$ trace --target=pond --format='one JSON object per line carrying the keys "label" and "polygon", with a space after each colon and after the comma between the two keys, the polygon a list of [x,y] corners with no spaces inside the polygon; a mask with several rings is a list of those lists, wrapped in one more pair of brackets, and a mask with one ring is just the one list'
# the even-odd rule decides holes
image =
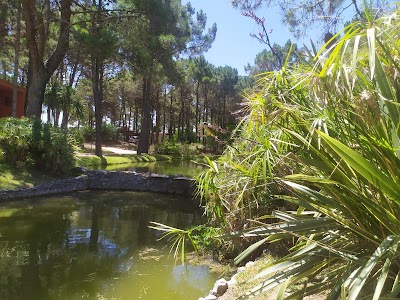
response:
{"label": "pond", "polygon": [[155,174],[173,175],[179,174],[192,178],[198,175],[207,169],[204,164],[201,164],[190,161],[155,161],[157,162],[135,163],[129,164],[111,165],[106,167],[106,170],[127,171],[146,172],[157,173]]}
{"label": "pond", "polygon": [[58,299],[196,299],[208,293],[217,277],[205,266],[175,264],[174,258],[168,256],[169,250],[164,243],[156,240],[160,236],[159,232],[148,228],[150,220],[181,228],[187,228],[202,221],[200,214],[176,209],[184,199],[170,196],[147,193],[121,192],[80,192],[75,195],[31,200],[0,205],[0,299],[27,299],[31,300]]}

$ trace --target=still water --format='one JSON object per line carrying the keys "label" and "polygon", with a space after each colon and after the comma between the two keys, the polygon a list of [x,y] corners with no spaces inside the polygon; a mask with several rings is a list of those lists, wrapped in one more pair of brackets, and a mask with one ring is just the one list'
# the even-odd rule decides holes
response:
{"label": "still water", "polygon": [[148,227],[150,221],[155,221],[180,228],[186,228],[200,222],[200,216],[187,211],[179,198],[148,193],[118,192],[83,192],[72,196],[38,199],[0,205],[0,300],[27,299],[31,300],[54,299],[146,299],[150,300],[163,299],[196,299],[208,293],[217,277],[205,266],[175,264],[174,259],[168,256],[169,249],[156,239],[161,235]]}
{"label": "still water", "polygon": [[149,172],[158,174],[173,175],[180,174],[192,178],[198,175],[207,169],[205,165],[189,161],[155,161],[157,162],[135,163],[129,164],[111,165],[106,167],[107,170],[129,171],[144,172]]}

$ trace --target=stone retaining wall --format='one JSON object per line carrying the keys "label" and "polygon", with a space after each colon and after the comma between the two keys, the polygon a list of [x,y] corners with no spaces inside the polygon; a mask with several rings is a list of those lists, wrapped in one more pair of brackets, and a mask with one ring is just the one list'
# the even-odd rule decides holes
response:
{"label": "stone retaining wall", "polygon": [[87,190],[106,190],[129,191],[137,191],[150,192],[188,196],[192,197],[195,190],[195,185],[193,179],[177,175],[171,176],[155,174],[130,172],[106,171],[95,170],[97,171],[90,171],[83,175],[76,177],[51,181],[31,188],[27,188],[12,190],[0,190],[0,201],[23,199],[42,196],[62,194]]}

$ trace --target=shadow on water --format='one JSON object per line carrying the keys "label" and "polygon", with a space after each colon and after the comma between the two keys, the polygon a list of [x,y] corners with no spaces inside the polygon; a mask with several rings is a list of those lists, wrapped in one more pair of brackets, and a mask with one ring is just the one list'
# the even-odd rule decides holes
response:
{"label": "shadow on water", "polygon": [[216,278],[206,266],[190,266],[174,265],[173,259],[168,257],[169,249],[163,248],[164,244],[158,241],[159,233],[148,228],[149,221],[155,221],[182,228],[187,228],[202,221],[200,214],[179,209],[183,200],[167,196],[148,193],[116,192],[83,192],[75,196],[40,199],[32,201],[4,204],[0,206],[0,299],[147,299],[196,299],[202,295],[207,294]]}

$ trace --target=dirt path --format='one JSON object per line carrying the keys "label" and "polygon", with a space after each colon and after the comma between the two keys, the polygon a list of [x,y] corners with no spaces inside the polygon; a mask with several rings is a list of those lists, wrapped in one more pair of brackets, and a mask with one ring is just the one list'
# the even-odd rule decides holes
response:
{"label": "dirt path", "polygon": [[124,149],[119,148],[115,147],[111,147],[103,146],[102,149],[106,151],[112,152],[116,154],[129,154],[127,155],[137,154],[137,151]]}
{"label": "dirt path", "polygon": [[[106,152],[107,152],[107,154],[129,155],[132,155],[137,154],[137,151],[133,150],[125,149],[121,147],[102,146],[102,150]],[[95,147],[94,145],[89,143],[85,143],[84,146],[85,149],[93,149],[94,152]],[[85,155],[85,154],[84,152],[83,155]],[[88,154],[86,154],[86,155],[90,155]]]}

